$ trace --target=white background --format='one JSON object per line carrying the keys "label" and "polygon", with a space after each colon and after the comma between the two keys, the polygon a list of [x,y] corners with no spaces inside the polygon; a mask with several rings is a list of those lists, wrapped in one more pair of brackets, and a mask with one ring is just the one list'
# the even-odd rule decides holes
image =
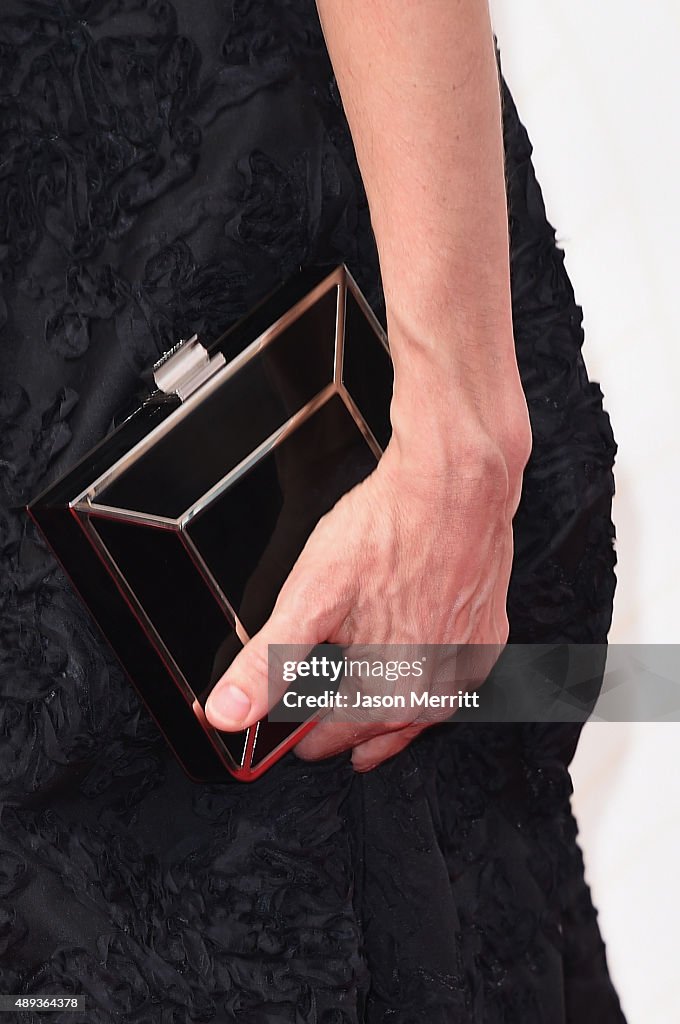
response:
{"label": "white background", "polygon": [[[678,643],[680,608],[680,356],[677,324],[680,295],[680,4],[669,0],[491,0],[504,73],[534,145],[534,163],[579,302],[583,306],[586,340],[583,351],[590,376],[601,384],[618,444],[614,517],[617,526],[618,582],[611,642]],[[587,871],[607,947],[611,970],[630,1024],[678,1024],[680,1020],[679,971],[680,934],[680,724],[591,724],[586,726],[573,768],[576,813],[579,819]]]}

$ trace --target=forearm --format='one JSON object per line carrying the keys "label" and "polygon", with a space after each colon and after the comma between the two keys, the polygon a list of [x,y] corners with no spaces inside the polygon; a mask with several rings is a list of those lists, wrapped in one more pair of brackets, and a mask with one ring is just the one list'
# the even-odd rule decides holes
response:
{"label": "forearm", "polygon": [[316,0],[321,22],[343,101],[367,195],[379,254],[395,373],[399,407],[407,408],[414,392],[403,385],[416,374],[425,388],[437,391],[458,382],[479,406],[491,396],[511,395],[510,407],[519,389],[512,334],[506,200],[498,77],[487,0]]}

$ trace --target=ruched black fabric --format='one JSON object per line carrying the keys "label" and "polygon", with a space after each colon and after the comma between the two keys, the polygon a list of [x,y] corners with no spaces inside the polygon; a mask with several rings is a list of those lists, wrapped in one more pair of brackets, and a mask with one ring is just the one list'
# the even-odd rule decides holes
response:
{"label": "ruched black fabric", "polygon": [[[483,1024],[612,1024],[623,1020],[610,980],[571,815],[568,767],[579,731],[575,726],[442,726],[431,729],[400,756],[365,776],[355,776],[345,755],[311,766],[290,755],[254,785],[198,785],[186,779],[29,521],[22,506],[105,434],[139,387],[141,371],[181,336],[215,337],[300,265],[345,261],[384,323],[383,295],[366,199],[313,0],[3,0],[0,18],[1,483],[0,672],[0,992],[85,994],[89,1004],[81,1019],[97,1024],[183,1024],[188,1021],[253,1024]],[[615,445],[599,387],[588,380],[581,353],[581,318],[532,169],[530,143],[504,86],[504,113],[517,354],[532,416],[534,447],[515,524],[516,551],[509,598],[511,641],[600,642],[607,638],[615,580],[611,504]],[[14,1018],[28,1024],[39,1017],[27,1011]],[[54,1024],[76,1017],[54,1012]]]}

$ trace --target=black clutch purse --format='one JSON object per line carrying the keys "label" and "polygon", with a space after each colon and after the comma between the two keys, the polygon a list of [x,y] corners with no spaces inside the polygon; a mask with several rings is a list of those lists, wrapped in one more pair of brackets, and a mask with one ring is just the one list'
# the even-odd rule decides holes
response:
{"label": "black clutch purse", "polygon": [[385,333],[348,271],[343,267],[305,269],[267,297],[206,350],[197,337],[181,342],[153,367],[153,384],[132,413],[90,453],[28,506],[29,511],[102,631],[187,774],[195,780],[254,779],[269,767],[314,724],[262,721],[240,733],[219,732],[208,723],[203,710],[209,692],[246,641],[268,618],[279,590],[317,521],[344,493],[372,471],[389,439],[392,368]]}

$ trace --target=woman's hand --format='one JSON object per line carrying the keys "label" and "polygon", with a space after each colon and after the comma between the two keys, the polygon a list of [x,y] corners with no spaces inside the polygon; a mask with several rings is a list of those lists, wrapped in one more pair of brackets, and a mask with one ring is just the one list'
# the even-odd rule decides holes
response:
{"label": "woman's hand", "polygon": [[[506,598],[512,558],[512,519],[519,500],[522,475],[530,450],[530,429],[515,356],[512,332],[508,232],[499,83],[488,6],[478,0],[369,0],[316,0],[364,183],[378,252],[395,376],[391,441],[377,469],[320,520],[281,591],[270,619],[238,656],[209,699],[205,712],[216,727],[238,729],[255,721],[267,711],[267,644],[365,643],[502,645],[507,638]],[[424,723],[344,723],[327,720],[314,728],[296,748],[304,757],[320,757],[351,745],[355,767],[367,768],[400,750]]]}
{"label": "woman's hand", "polygon": [[[210,723],[221,729],[238,730],[255,722],[268,712],[268,644],[336,643],[345,646],[367,644],[489,644],[499,653],[508,636],[506,601],[512,558],[512,519],[520,498],[522,473],[530,452],[530,433],[525,402],[517,381],[500,391],[476,380],[474,388],[422,377],[404,392],[397,383],[392,409],[393,437],[375,471],[347,494],[319,521],[283,587],[269,620],[244,648],[212,692],[205,710]],[[295,748],[304,758],[321,758],[352,747],[354,768],[365,770],[392,756],[435,719],[430,711],[426,724],[412,713],[398,722],[324,719]],[[441,719],[450,717],[451,709],[441,710]],[[422,396],[414,405],[412,394]]]}

